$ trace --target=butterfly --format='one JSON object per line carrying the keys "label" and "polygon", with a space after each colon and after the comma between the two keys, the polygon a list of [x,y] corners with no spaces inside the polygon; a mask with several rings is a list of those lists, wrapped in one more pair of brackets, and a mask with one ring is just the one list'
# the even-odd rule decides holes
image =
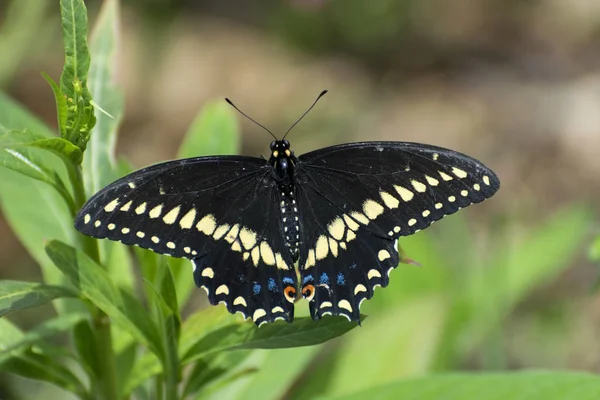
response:
{"label": "butterfly", "polygon": [[[500,183],[495,173],[477,160],[453,150],[417,143],[384,141],[351,143],[322,148],[296,157],[286,136],[327,91],[323,91],[312,105],[282,138],[271,141],[269,159],[241,156],[207,156],[169,161],[144,168],[123,177],[96,193],[81,209],[75,219],[75,228],[86,235],[118,241],[128,245],[136,245],[158,253],[192,260],[194,283],[206,291],[211,304],[224,303],[228,311],[252,319],[257,325],[278,320],[293,322],[295,301],[303,296],[308,302],[312,319],[318,320],[327,315],[341,315],[360,324],[360,304],[372,297],[377,286],[388,286],[390,272],[399,264],[398,239],[426,228],[434,222],[465,207],[491,197],[499,188]],[[240,113],[253,120],[227,100]]]}

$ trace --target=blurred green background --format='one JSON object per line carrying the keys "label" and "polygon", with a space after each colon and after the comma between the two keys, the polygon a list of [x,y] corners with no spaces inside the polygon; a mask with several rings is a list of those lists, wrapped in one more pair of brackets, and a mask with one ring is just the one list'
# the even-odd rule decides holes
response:
{"label": "blurred green background", "polygon": [[[599,270],[589,251],[600,229],[595,213],[600,199],[600,22],[600,3],[596,0],[497,1],[493,0],[310,0],[266,1],[123,0],[118,80],[125,93],[126,109],[117,149],[137,167],[174,157],[187,129],[204,103],[229,96],[240,108],[277,133],[285,131],[324,88],[331,91],[289,137],[297,154],[327,145],[358,140],[416,141],[452,148],[478,158],[498,173],[503,185],[494,198],[448,218],[401,243],[408,256],[424,264],[423,268],[402,265],[391,274],[391,284],[363,306],[362,311],[369,316],[361,328],[321,347],[253,352],[240,367],[257,371],[203,396],[214,398],[302,399],[318,395],[349,393],[381,383],[443,371],[537,369],[565,369],[598,372],[600,366],[600,299],[595,284]],[[49,124],[56,127],[54,97],[39,71],[58,77],[63,63],[58,2],[43,0],[0,0],[0,87]],[[41,280],[40,272],[0,215],[0,279]],[[0,374],[0,399],[57,398],[57,389]],[[242,119],[242,154],[268,156],[269,135]],[[48,316],[51,306],[17,314],[12,319],[26,330]],[[206,306],[205,292],[197,290],[186,308],[193,310]],[[102,1],[86,1],[92,27]],[[298,315],[306,315],[307,304],[302,301],[296,306]]]}

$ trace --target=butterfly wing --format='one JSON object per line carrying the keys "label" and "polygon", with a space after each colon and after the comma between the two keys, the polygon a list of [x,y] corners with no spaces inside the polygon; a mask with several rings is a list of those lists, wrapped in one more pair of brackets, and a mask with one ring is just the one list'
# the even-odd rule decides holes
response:
{"label": "butterfly wing", "polygon": [[310,304],[312,318],[318,319],[327,314],[342,315],[359,322],[359,307],[362,300],[371,298],[376,286],[388,286],[390,271],[398,265],[397,238],[410,235],[447,215],[492,196],[499,189],[499,180],[491,170],[475,159],[451,150],[421,144],[396,142],[367,142],[333,146],[305,154],[298,158],[296,177],[301,229],[303,233],[299,262],[302,277],[303,293],[308,284],[315,288]]}
{"label": "butterfly wing", "polygon": [[149,249],[159,253],[192,260],[196,284],[206,290],[211,304],[224,303],[231,313],[240,312],[246,317],[251,317],[258,324],[278,319],[293,320],[293,304],[285,299],[284,288],[290,285],[295,287],[297,278],[293,268],[293,262],[282,238],[277,185],[271,175],[271,168],[263,159],[248,157],[229,156],[225,157],[203,157],[166,162],[137,171],[111,184],[93,196],[79,212],[74,225],[81,233],[98,238],[106,238]]}

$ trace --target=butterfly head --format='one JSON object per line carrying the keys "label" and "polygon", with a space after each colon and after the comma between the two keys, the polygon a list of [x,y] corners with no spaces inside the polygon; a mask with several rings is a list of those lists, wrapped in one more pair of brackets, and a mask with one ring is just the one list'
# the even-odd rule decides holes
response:
{"label": "butterfly head", "polygon": [[286,158],[290,158],[292,154],[290,147],[290,142],[285,139],[281,140],[276,140],[272,141],[270,145],[271,155],[272,159]]}

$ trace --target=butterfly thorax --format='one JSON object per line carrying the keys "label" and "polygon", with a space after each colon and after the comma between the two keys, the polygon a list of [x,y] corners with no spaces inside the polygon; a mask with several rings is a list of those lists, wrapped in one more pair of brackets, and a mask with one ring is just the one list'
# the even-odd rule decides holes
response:
{"label": "butterfly thorax", "polygon": [[294,261],[298,259],[298,254],[300,231],[298,210],[295,197],[294,182],[294,174],[296,158],[290,149],[290,143],[286,140],[280,140],[271,142],[271,156],[268,163],[273,167],[274,175],[277,181],[280,194],[280,204],[282,224],[286,247],[288,248]]}

